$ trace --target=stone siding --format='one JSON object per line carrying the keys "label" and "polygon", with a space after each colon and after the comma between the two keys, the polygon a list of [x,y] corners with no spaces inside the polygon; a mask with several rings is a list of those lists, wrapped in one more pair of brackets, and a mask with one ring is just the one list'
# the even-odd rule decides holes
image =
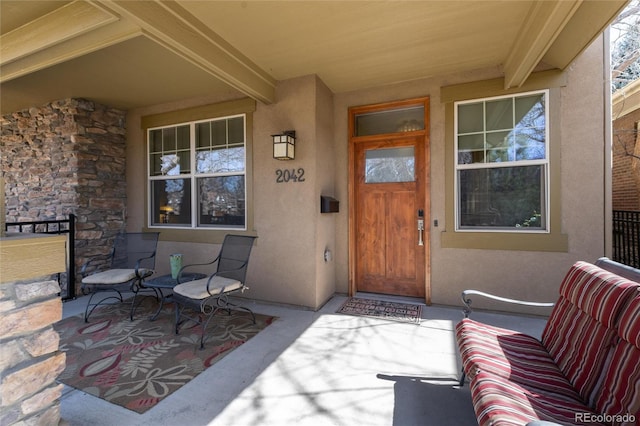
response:
{"label": "stone siding", "polygon": [[[106,257],[112,245],[114,235],[125,229],[126,189],[125,162],[125,112],[81,99],[67,99],[2,116],[1,165],[5,180],[5,205],[7,222],[36,221],[67,218],[70,213],[76,214],[76,272],[88,260],[97,256]],[[77,282],[81,282],[81,277],[77,275]]]}
{"label": "stone siding", "polygon": [[0,425],[18,424],[31,425],[54,425],[59,423],[60,415],[60,402],[63,386],[54,381],[65,368],[66,354],[58,350],[59,346],[59,335],[53,328],[52,324],[62,318],[62,303],[58,295],[60,288],[56,282],[43,277],[34,280],[3,283],[0,287],[0,313],[3,319],[0,324]]}

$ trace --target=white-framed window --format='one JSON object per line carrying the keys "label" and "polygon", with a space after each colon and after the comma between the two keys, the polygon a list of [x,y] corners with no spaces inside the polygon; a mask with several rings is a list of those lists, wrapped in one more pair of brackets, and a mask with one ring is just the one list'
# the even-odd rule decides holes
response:
{"label": "white-framed window", "polygon": [[549,232],[549,167],[548,90],[513,95],[455,102],[455,201],[456,231]]}
{"label": "white-framed window", "polygon": [[246,114],[235,115],[147,129],[147,145],[149,197],[148,204],[149,227],[229,230],[247,230],[246,189]]}

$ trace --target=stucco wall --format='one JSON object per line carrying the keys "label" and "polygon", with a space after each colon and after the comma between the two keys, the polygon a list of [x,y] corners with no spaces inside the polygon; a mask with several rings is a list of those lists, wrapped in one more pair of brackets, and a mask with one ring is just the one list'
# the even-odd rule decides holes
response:
{"label": "stucco wall", "polygon": [[[320,194],[332,195],[335,184],[333,159],[332,92],[315,76],[306,76],[278,83],[276,91],[278,102],[271,105],[258,104],[253,116],[252,153],[253,161],[252,178],[253,199],[250,207],[253,211],[255,233],[258,237],[252,255],[247,280],[250,291],[244,295],[253,299],[298,305],[318,309],[335,293],[335,260],[325,262],[323,254],[326,247],[333,253],[335,245],[334,215],[320,214]],[[130,232],[144,228],[145,160],[144,134],[140,126],[141,118],[148,115],[225,101],[235,98],[232,93],[227,99],[202,98],[174,104],[156,106],[128,112],[129,127],[127,155],[128,161],[127,180],[131,183],[128,207],[130,218],[128,225]],[[168,258],[171,253],[183,253],[185,263],[198,263],[213,260],[219,249],[212,232],[211,244],[171,241],[161,231],[156,268],[158,274],[169,273]],[[290,129],[296,131],[296,155],[293,161],[273,160],[271,135]],[[276,170],[304,169],[304,182],[276,182]],[[196,268],[201,271],[206,272],[208,268]]]}
{"label": "stucco wall", "polygon": [[[431,184],[431,276],[432,302],[436,304],[460,305],[460,294],[463,289],[474,288],[520,299],[543,301],[556,301],[559,283],[572,263],[580,259],[593,261],[604,254],[604,151],[609,146],[605,142],[604,91],[603,44],[600,38],[568,69],[568,85],[561,89],[561,113],[559,117],[551,117],[551,126],[560,126],[560,140],[549,143],[561,143],[561,197],[562,231],[569,237],[569,252],[509,251],[441,248],[440,233],[453,228],[445,219],[445,124],[445,108],[439,97],[441,87],[460,83],[492,79],[501,76],[498,69],[479,70],[475,72],[410,82],[388,87],[335,95],[334,119],[336,124],[337,195],[344,200],[348,192],[347,152],[348,148],[347,113],[348,107],[422,96],[430,96]],[[338,261],[336,275],[337,291],[346,292],[348,288],[348,242],[346,238],[348,226],[345,216],[336,224]],[[505,309],[502,305],[486,304],[485,307]],[[433,227],[437,218],[439,226]]]}
{"label": "stucco wall", "polygon": [[[318,199],[320,195],[335,197],[336,177],[336,168],[333,117],[333,94],[321,80],[317,79],[316,92],[317,107],[316,112],[316,147],[315,158],[317,171],[316,176],[316,188],[315,192]],[[337,216],[341,213],[324,213],[319,216],[316,234],[315,258],[317,275],[316,284],[315,306],[320,306],[328,300],[336,291],[336,226]],[[325,251],[328,251],[328,256],[325,260]],[[342,215],[346,214],[341,207]]]}
{"label": "stucco wall", "polygon": [[[431,272],[432,302],[438,304],[459,305],[460,292],[467,287],[500,293],[508,297],[538,300],[556,300],[559,283],[571,264],[579,259],[594,260],[604,253],[604,212],[605,208],[604,165],[605,140],[603,43],[599,38],[567,71],[567,85],[560,89],[561,112],[551,118],[550,126],[560,126],[553,133],[561,136],[549,143],[561,143],[561,232],[568,235],[569,252],[545,252],[441,248],[441,232],[452,229],[445,216],[445,125],[445,107],[439,96],[443,86],[499,78],[500,70],[494,68],[333,95],[317,76],[307,76],[278,83],[276,104],[268,105],[258,103],[253,118],[253,204],[255,231],[259,237],[252,256],[248,279],[251,290],[245,296],[257,299],[318,308],[335,292],[348,293],[348,107],[426,96],[430,97],[430,138]],[[144,137],[139,127],[140,117],[146,114],[227,100],[202,98],[178,104],[165,105],[129,112],[127,119],[129,123],[127,165],[129,227],[133,230],[142,228],[144,209]],[[190,263],[210,259],[217,253],[217,245],[163,241],[161,236],[158,260],[166,259],[171,252],[182,252]],[[296,159],[290,163],[272,159],[270,134],[294,128],[297,132]],[[304,168],[306,181],[302,183],[275,183],[275,170],[279,168]],[[319,214],[320,194],[335,196],[340,202],[340,213]],[[167,262],[159,261],[158,273],[168,272]],[[322,256],[326,248],[332,252],[332,260],[325,262]],[[237,95],[230,92],[229,99]],[[437,218],[439,226],[432,224]]]}
{"label": "stucco wall", "polygon": [[[316,136],[316,80],[314,75],[278,83],[276,91],[277,102],[271,105],[258,105],[254,118],[254,204],[255,226],[259,239],[255,254],[252,258],[249,279],[253,284],[251,296],[262,300],[275,301],[316,308],[316,268],[317,264],[316,241],[319,216],[319,195],[316,189],[316,181],[319,168],[315,156],[319,148]],[[281,161],[272,158],[272,144],[270,135],[291,129],[296,130],[296,143],[295,160]],[[276,183],[276,169],[295,169],[304,168],[304,181]]]}

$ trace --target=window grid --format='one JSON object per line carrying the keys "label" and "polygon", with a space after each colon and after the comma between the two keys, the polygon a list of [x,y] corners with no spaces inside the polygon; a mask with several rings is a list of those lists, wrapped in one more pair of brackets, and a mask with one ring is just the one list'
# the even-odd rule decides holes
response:
{"label": "window grid", "polygon": [[[148,215],[149,227],[172,228],[207,229],[222,230],[227,229],[246,230],[246,173],[246,114],[238,115],[148,129],[148,150],[149,210]],[[224,182],[237,176],[241,181],[243,198],[238,201],[242,208],[242,224],[220,225],[202,223],[200,212],[204,207],[206,193],[200,191],[200,186],[208,180],[221,178]],[[153,182],[166,181],[180,182],[185,181],[184,187],[188,195],[185,199],[189,201],[190,223],[165,223],[160,219],[156,220],[156,204]],[[221,171],[197,171],[198,153],[223,152],[232,149],[241,150],[241,156],[236,155],[236,165],[233,170]],[[164,170],[160,165],[162,156],[179,156],[178,168]],[[218,131],[218,139],[213,139],[211,131],[208,139],[198,137],[199,126],[210,130],[215,126]],[[234,133],[229,131],[229,122],[231,121],[235,129]],[[222,138],[220,138],[220,129],[224,129]],[[183,167],[181,163],[186,163],[188,167]],[[191,165],[196,165],[192,171]]]}
{"label": "window grid", "polygon": [[[506,96],[478,99],[455,103],[454,110],[454,118],[455,134],[454,143],[455,154],[454,195],[455,223],[456,231],[479,232],[538,232],[549,233],[549,173],[548,108],[548,90],[539,91]],[[530,166],[536,166],[540,167],[541,185],[540,213],[542,226],[533,228],[520,227],[462,226],[461,221],[460,177],[462,172],[485,169],[489,174],[494,169],[519,169]],[[542,126],[518,126],[517,122],[515,100],[542,95],[544,110]],[[540,158],[530,159],[519,159],[515,151],[517,147],[515,140],[519,134],[535,133],[543,131],[544,151]],[[487,110],[487,104],[496,101],[503,101],[510,100],[511,108],[511,119],[512,127],[505,127],[487,128],[488,119]],[[460,109],[469,106],[482,106],[482,129],[477,129],[473,131],[459,132],[461,123],[459,113]],[[489,136],[507,132],[509,132],[506,149],[511,151],[507,161],[486,161],[490,157],[486,154],[491,151],[488,142]],[[471,150],[468,145],[461,149],[460,142],[461,137],[476,136],[482,136],[482,146]],[[473,152],[481,154],[479,158],[483,161],[472,161],[465,163],[461,154],[473,157]],[[496,149],[506,148],[503,146]]]}

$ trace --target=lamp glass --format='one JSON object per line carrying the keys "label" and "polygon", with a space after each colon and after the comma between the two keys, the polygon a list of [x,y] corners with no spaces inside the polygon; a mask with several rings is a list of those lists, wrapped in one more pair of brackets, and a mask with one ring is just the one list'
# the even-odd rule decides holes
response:
{"label": "lamp glass", "polygon": [[284,134],[276,135],[272,135],[273,139],[273,156],[275,159],[286,160],[294,159],[295,151],[294,147],[295,143],[295,138],[290,134]]}
{"label": "lamp glass", "polygon": [[287,154],[287,144],[285,143],[274,143],[273,150],[273,154],[274,158],[286,158]]}

